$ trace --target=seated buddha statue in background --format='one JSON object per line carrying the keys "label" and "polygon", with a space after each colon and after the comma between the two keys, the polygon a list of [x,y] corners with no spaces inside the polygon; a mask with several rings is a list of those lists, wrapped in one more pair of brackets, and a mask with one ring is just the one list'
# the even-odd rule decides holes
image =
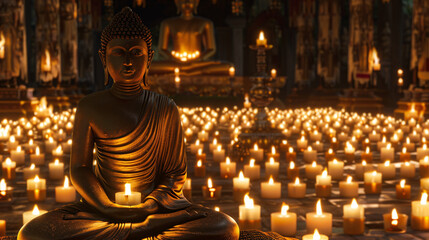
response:
{"label": "seated buddha statue in background", "polygon": [[[216,47],[213,24],[211,20],[192,15],[196,12],[199,0],[175,0],[180,16],[166,19],[161,23],[158,47],[161,55],[167,60],[153,63],[149,72],[153,75],[171,74],[174,73],[175,68],[179,68],[181,75],[186,75],[190,76],[197,75],[228,75],[228,71],[232,64],[218,61],[209,61],[208,59],[216,53]],[[172,48],[168,48],[171,44]]]}
{"label": "seated buddha statue in background", "polygon": [[[19,240],[38,239],[99,239],[103,240],[134,239],[239,239],[239,230],[235,221],[227,215],[189,202],[181,192],[187,173],[185,148],[178,109],[174,102],[167,97],[144,89],[146,75],[153,55],[151,33],[138,16],[128,6],[115,16],[102,33],[100,55],[106,74],[110,74],[114,82],[112,88],[88,95],[79,102],[76,113],[73,134],[73,144],[70,163],[70,175],[73,184],[82,197],[81,201],[49,212],[34,219],[22,227],[18,235]],[[123,192],[126,183],[131,184],[133,192],[141,192],[141,204],[128,206],[115,202],[115,192]],[[93,167],[93,150],[95,144],[96,150],[96,165]]]}

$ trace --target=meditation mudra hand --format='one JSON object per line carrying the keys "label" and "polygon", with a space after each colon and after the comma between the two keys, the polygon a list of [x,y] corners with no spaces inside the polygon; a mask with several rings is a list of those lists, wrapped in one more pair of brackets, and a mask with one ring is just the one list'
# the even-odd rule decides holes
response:
{"label": "meditation mudra hand", "polygon": [[[94,93],[83,98],[78,105],[75,118],[70,166],[70,174],[73,184],[82,197],[81,201],[49,212],[30,221],[19,232],[18,239],[104,239],[143,239],[147,238],[160,239],[238,239],[239,232],[237,224],[231,217],[198,205],[193,205],[183,196],[182,187],[186,177],[186,156],[179,113],[174,102],[165,96],[142,89],[153,54],[151,36],[150,32],[137,15],[129,8],[124,8],[103,31],[101,38],[101,47],[99,54],[105,69],[106,78],[109,73],[115,83],[110,89]],[[115,202],[115,192],[123,192],[125,183],[130,183],[134,192],[140,192],[142,197],[141,203],[133,206],[122,205]],[[97,164],[93,167],[93,152],[94,144],[97,151],[96,158]]]}

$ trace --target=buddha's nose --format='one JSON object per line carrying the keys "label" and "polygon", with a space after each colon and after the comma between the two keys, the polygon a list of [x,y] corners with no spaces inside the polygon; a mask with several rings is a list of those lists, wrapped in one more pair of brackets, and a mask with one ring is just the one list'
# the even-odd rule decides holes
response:
{"label": "buddha's nose", "polygon": [[125,60],[123,64],[125,66],[132,66],[131,58],[129,54],[127,54],[125,58]]}

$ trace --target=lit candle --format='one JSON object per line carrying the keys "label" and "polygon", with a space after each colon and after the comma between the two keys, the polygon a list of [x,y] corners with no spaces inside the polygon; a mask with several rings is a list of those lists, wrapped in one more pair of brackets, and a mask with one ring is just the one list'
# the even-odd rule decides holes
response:
{"label": "lit candle", "polygon": [[391,165],[389,160],[388,160],[383,163],[385,164],[379,164],[378,167],[378,171],[383,174],[382,175],[384,179],[394,179],[396,174],[396,170],[395,165],[392,164]]}
{"label": "lit candle", "polygon": [[362,162],[364,159],[367,163],[371,163],[373,159],[373,155],[372,152],[371,152],[369,147],[366,147],[365,152],[362,152],[361,154],[361,158]]}
{"label": "lit candle", "polygon": [[235,75],[235,69],[232,65],[228,70],[229,74],[230,77],[234,77]]}
{"label": "lit candle", "polygon": [[209,144],[209,150],[212,152],[217,149],[219,144],[218,145],[217,139],[218,138],[214,138],[212,143]]}
{"label": "lit candle", "polygon": [[407,184],[405,184],[405,179],[402,179],[399,184],[396,185],[396,198],[399,199],[410,199],[411,195],[411,186]]}
{"label": "lit candle", "polygon": [[279,199],[281,196],[281,183],[279,182],[274,182],[273,178],[271,176],[268,182],[261,182],[261,196],[262,198],[273,199]]}
{"label": "lit candle", "polygon": [[[405,147],[406,148],[408,152],[414,152],[415,150],[415,144],[411,142],[409,138],[407,136],[406,141],[407,142],[403,143],[403,147]],[[421,159],[416,159],[419,160]]]}
{"label": "lit candle", "polygon": [[368,172],[373,170],[373,165],[369,164],[364,160],[360,163],[356,164],[355,173],[356,178],[360,180],[362,180],[365,172]]}
{"label": "lit candle", "polygon": [[231,161],[229,157],[226,157],[226,158],[225,162],[221,162],[220,165],[220,173],[221,177],[226,178],[233,178],[236,174],[236,163]]}
{"label": "lit candle", "polygon": [[343,178],[344,162],[340,161],[336,160],[338,159],[333,159],[333,160],[328,162],[328,172],[332,179],[338,180]]}
{"label": "lit candle", "polygon": [[321,175],[317,175],[316,178],[315,188],[317,197],[329,197],[331,194],[332,185],[331,182],[331,177],[328,173],[326,168],[322,173]]}
{"label": "lit candle", "polygon": [[268,159],[272,158],[276,161],[279,161],[280,155],[276,150],[275,146],[272,146],[271,148],[271,152],[269,153],[267,153],[267,157]]}
{"label": "lit candle", "polygon": [[420,186],[421,190],[425,191],[429,191],[429,178],[420,178]]}
{"label": "lit candle", "polygon": [[54,159],[56,160],[52,163],[49,163],[49,175],[50,179],[57,180],[62,179],[64,176],[64,163],[60,162],[59,163],[59,159]]}
{"label": "lit candle", "polygon": [[298,169],[295,165],[295,163],[296,162],[292,161],[290,163],[289,161],[289,166],[287,170],[287,178],[292,180],[298,177],[299,177],[299,167]]}
{"label": "lit candle", "polygon": [[251,108],[251,103],[248,98],[249,97],[245,97],[245,100],[243,104],[244,106],[244,108]]}
{"label": "lit candle", "polygon": [[70,153],[72,144],[72,139],[68,139],[70,140],[66,140],[68,141],[66,142],[61,143],[61,147],[62,145],[63,152],[68,153]]}
{"label": "lit candle", "polygon": [[264,32],[262,31],[260,31],[258,39],[256,39],[256,45],[259,47],[266,47],[267,45],[267,39],[265,39],[264,34]]}
{"label": "lit candle", "polygon": [[353,182],[351,176],[348,176],[346,181],[340,181],[339,184],[340,196],[348,198],[358,197],[358,188],[359,190],[358,182]]}
{"label": "lit candle", "polygon": [[0,202],[10,202],[12,199],[12,188],[8,188],[6,182],[4,178],[3,177],[0,181]]}
{"label": "lit candle", "polygon": [[408,216],[405,214],[398,214],[396,208],[394,208],[391,213],[383,214],[384,225],[384,229],[386,232],[395,233],[402,233],[406,232]]}
{"label": "lit candle", "polygon": [[364,189],[366,194],[379,194],[381,193],[382,185],[382,174],[375,171],[371,172],[365,172],[364,175]]}
{"label": "lit candle", "polygon": [[76,191],[74,187],[73,186],[69,186],[69,180],[67,176],[65,176],[64,183],[64,185],[55,187],[55,198],[56,202],[64,203],[69,202],[74,202],[76,199]]}
{"label": "lit candle", "polygon": [[28,179],[27,182],[27,196],[29,201],[42,201],[46,199],[46,180],[40,178],[36,175],[34,179]]}
{"label": "lit candle", "polygon": [[414,129],[413,132],[410,134],[408,136],[412,142],[416,143],[420,141],[420,135],[421,134],[417,133]]}
{"label": "lit candle", "polygon": [[30,162],[35,164],[36,165],[44,165],[45,155],[46,154],[40,153],[40,151],[39,147],[36,147],[35,152],[34,154],[30,154]]}
{"label": "lit candle", "polygon": [[240,202],[243,198],[245,194],[249,192],[250,188],[250,179],[246,177],[244,177],[244,175],[242,171],[240,171],[239,176],[234,178],[233,179],[233,197],[235,201]]}
{"label": "lit candle", "polygon": [[36,167],[35,168],[35,164],[31,164],[31,166],[23,169],[23,174],[24,180],[27,180],[35,177],[35,176],[40,174],[40,169]]}
{"label": "lit candle", "polygon": [[336,137],[334,137],[331,139],[331,143],[330,148],[332,148],[334,150],[338,150],[339,146],[339,142],[338,142]]}
{"label": "lit candle", "polygon": [[315,162],[317,161],[313,161],[313,162],[314,163],[305,165],[305,169],[306,177],[309,179],[315,179],[318,174],[322,173],[323,167],[320,165]]}
{"label": "lit candle", "polygon": [[271,231],[276,232],[284,236],[292,236],[296,234],[297,222],[297,215],[294,213],[288,212],[289,208],[289,206],[284,203],[283,204],[281,210],[281,212],[271,213]]}
{"label": "lit candle", "polygon": [[37,206],[38,205],[34,205],[34,206],[33,210],[29,211],[25,211],[23,214],[23,223],[24,225],[29,222],[33,219],[37,217],[46,213],[48,212],[44,210],[39,210]]}
{"label": "lit candle", "polygon": [[411,212],[411,228],[414,230],[429,230],[429,205],[427,202],[428,194],[425,192],[423,192],[420,201],[412,201],[411,204],[412,209]]}
{"label": "lit candle", "polygon": [[6,221],[4,220],[0,220],[0,237],[6,236]]}
{"label": "lit candle", "polygon": [[247,229],[260,229],[261,225],[261,206],[254,203],[253,199],[251,198],[247,195],[245,195],[244,200],[244,205],[240,205],[239,208],[239,223],[240,229],[244,230]]}
{"label": "lit candle", "polygon": [[300,183],[300,181],[298,177],[297,177],[293,183],[288,183],[288,197],[291,198],[304,198],[306,193],[306,183]]}
{"label": "lit candle", "polygon": [[204,162],[205,164],[206,159],[206,155],[207,154],[203,153],[203,149],[199,148],[201,149],[198,149],[196,157],[196,161],[201,160],[203,164]]}
{"label": "lit candle", "polygon": [[304,150],[303,154],[303,158],[305,162],[310,163],[317,160],[317,151],[313,150],[311,146],[307,146],[309,147],[305,150]]}
{"label": "lit candle", "polygon": [[287,162],[296,161],[296,152],[293,151],[295,150],[291,147],[289,147],[288,152],[286,154],[286,158]]}
{"label": "lit candle", "polygon": [[45,140],[45,152],[49,152],[48,153],[53,151],[56,147],[57,146],[57,142],[52,139],[54,138],[50,137],[49,138],[46,142]]}
{"label": "lit candle", "polygon": [[221,196],[221,194],[222,186],[214,186],[211,178],[208,178],[207,182],[207,186],[202,186],[202,191],[204,200],[219,200]]}
{"label": "lit candle", "polygon": [[120,205],[126,205],[128,206],[137,205],[141,203],[141,193],[139,192],[132,192],[131,189],[131,184],[129,183],[125,183],[125,191],[123,192],[116,192],[115,195],[115,202]]}
{"label": "lit candle", "polygon": [[23,151],[21,146],[17,146],[16,150],[11,150],[10,155],[11,160],[13,160],[17,165],[21,165],[25,164],[25,152]]}
{"label": "lit candle", "polygon": [[311,212],[306,214],[306,223],[307,233],[309,233],[314,232],[315,228],[319,229],[320,233],[328,235],[331,235],[332,231],[332,215],[333,214],[329,213],[322,212],[321,202],[320,198],[317,202],[316,207],[316,212]]}
{"label": "lit candle", "polygon": [[19,144],[16,140],[15,138],[16,137],[12,135],[12,136],[9,137],[9,141],[7,142],[7,146],[9,150],[9,151],[14,150],[16,149]]}
{"label": "lit candle", "polygon": [[429,177],[429,156],[426,156],[422,159],[420,159],[419,164],[419,171],[420,177],[424,178],[425,177]]}
{"label": "lit candle", "polygon": [[57,145],[59,146],[54,150],[52,150],[52,153],[53,157],[61,157],[63,156],[63,152],[62,147],[61,145]]}
{"label": "lit candle", "polygon": [[371,148],[371,143],[369,139],[370,138],[365,138],[362,142],[362,149]]}
{"label": "lit candle", "polygon": [[365,226],[364,225],[364,209],[363,207],[358,205],[356,199],[353,198],[352,202],[351,204],[347,204],[343,206],[343,229],[345,234],[352,235],[360,235],[364,233]]}
{"label": "lit candle", "polygon": [[276,177],[278,176],[279,168],[279,162],[275,162],[273,157],[270,157],[268,162],[265,163],[265,176],[272,176]]}
{"label": "lit candle", "polygon": [[[3,31],[1,31],[0,34],[0,59],[4,59],[5,55],[5,48],[6,40],[4,36]],[[1,233],[0,236],[3,236]]]}
{"label": "lit candle", "polygon": [[277,70],[273,68],[272,70],[271,68],[271,76],[272,78],[276,78],[277,76]]}
{"label": "lit candle", "polygon": [[205,177],[206,171],[205,164],[203,164],[202,160],[198,160],[196,164],[195,163],[194,172],[194,176],[197,177]]}
{"label": "lit candle", "polygon": [[202,141],[200,142],[204,142],[208,141],[208,132],[207,132],[204,130],[202,130],[202,131],[198,133],[198,140]]}
{"label": "lit candle", "polygon": [[370,141],[375,142],[380,141],[380,135],[381,134],[377,133],[374,129],[368,137]]}
{"label": "lit candle", "polygon": [[259,162],[263,160],[264,154],[263,149],[259,149],[257,144],[255,142],[253,149],[248,150],[250,151],[250,158],[256,159],[254,160],[257,162]]}
{"label": "lit candle", "polygon": [[255,159],[250,159],[249,165],[245,165],[244,168],[244,175],[252,180],[256,180],[260,178],[260,166],[256,164],[255,163]]}
{"label": "lit candle", "polygon": [[414,178],[415,174],[415,166],[409,162],[407,161],[402,163],[401,162],[400,173],[400,177],[403,178]]}
{"label": "lit candle", "polygon": [[407,152],[407,148],[405,146],[404,148],[403,146],[402,151],[400,154],[400,160],[401,162],[405,162],[410,161],[410,154],[411,153]]}
{"label": "lit candle", "polygon": [[389,160],[393,161],[394,159],[394,148],[391,148],[391,144],[389,142],[385,148],[381,148],[380,155],[380,160],[382,161]]}
{"label": "lit candle", "polygon": [[355,149],[352,144],[349,143],[351,142],[346,142],[346,146],[344,150],[345,152],[346,163],[347,162],[349,164],[353,163],[355,160]]}
{"label": "lit candle", "polygon": [[2,176],[7,179],[10,180],[11,180],[15,179],[16,173],[16,162],[12,161],[9,157],[4,161],[2,163]]}
{"label": "lit candle", "polygon": [[325,152],[325,161],[328,162],[334,159],[335,157],[335,153],[332,148],[329,148],[327,152]]}
{"label": "lit candle", "polygon": [[426,144],[422,144],[424,145],[420,148],[417,148],[417,155],[416,159],[419,160],[424,159],[424,157],[429,156],[429,149],[428,149]]}
{"label": "lit candle", "polygon": [[315,229],[313,234],[309,234],[303,235],[303,236],[302,240],[329,240],[328,236],[321,234],[320,235],[317,228]]}
{"label": "lit candle", "polygon": [[307,148],[308,141],[305,138],[305,136],[301,136],[301,138],[297,140],[297,148],[301,150],[302,151]]}
{"label": "lit candle", "polygon": [[220,145],[219,145],[216,147],[218,148],[213,151],[213,159],[215,162],[219,162],[223,161],[224,158],[225,160],[225,150],[221,148],[223,147]]}
{"label": "lit candle", "polygon": [[191,153],[195,154],[197,153],[199,149],[203,149],[203,145],[201,143],[200,145],[200,140],[196,140],[196,142],[190,146]]}

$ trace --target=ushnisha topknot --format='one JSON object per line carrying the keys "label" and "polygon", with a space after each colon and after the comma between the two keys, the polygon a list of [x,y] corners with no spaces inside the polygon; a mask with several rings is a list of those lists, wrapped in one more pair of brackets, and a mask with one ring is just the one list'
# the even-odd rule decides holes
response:
{"label": "ushnisha topknot", "polygon": [[147,66],[149,68],[154,52],[151,47],[152,45],[152,36],[150,31],[142,22],[139,16],[135,13],[134,13],[130,7],[124,7],[121,11],[114,16],[112,20],[104,29],[101,35],[101,47],[99,51],[103,58],[105,58],[106,50],[107,45],[109,41],[116,38],[121,39],[142,39],[146,42],[148,51],[148,61]]}

